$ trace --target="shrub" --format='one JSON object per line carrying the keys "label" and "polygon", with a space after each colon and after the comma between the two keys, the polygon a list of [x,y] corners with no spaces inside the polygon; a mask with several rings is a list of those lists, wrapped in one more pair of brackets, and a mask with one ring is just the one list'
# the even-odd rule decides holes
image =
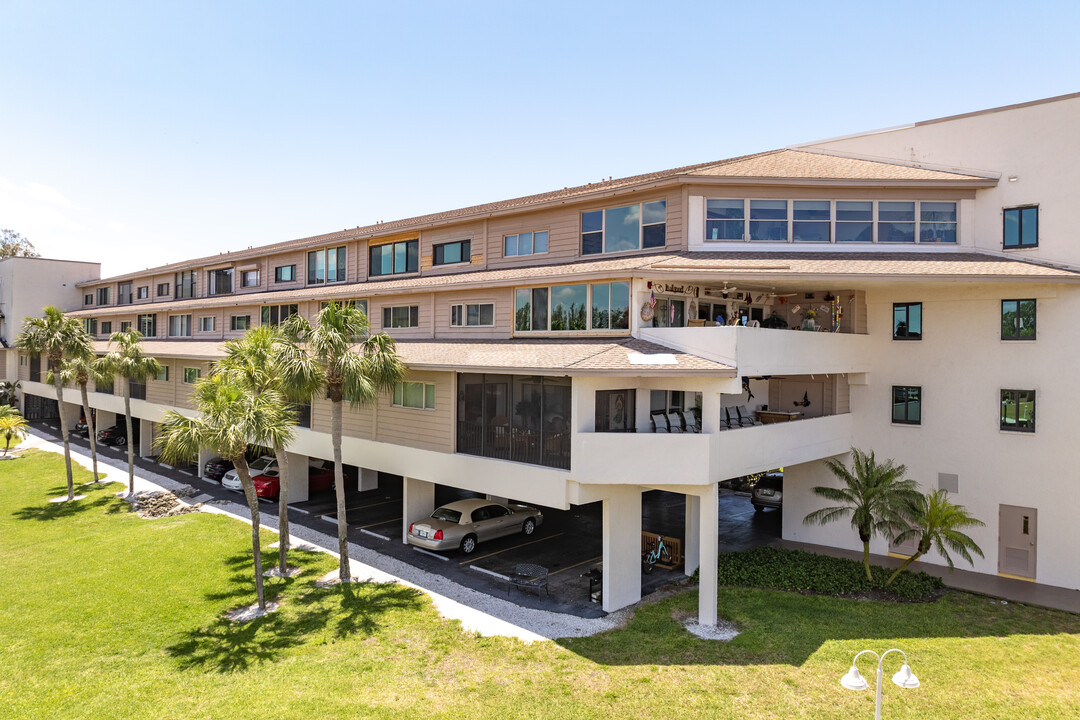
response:
{"label": "shrub", "polygon": [[927,601],[936,597],[945,586],[941,579],[923,572],[916,573],[904,572],[886,589],[883,584],[892,571],[880,566],[872,566],[873,583],[867,580],[862,562],[776,547],[761,547],[748,551],[721,555],[718,564],[718,583],[724,585],[776,589],[831,596],[857,596],[869,594],[886,599],[910,601]]}

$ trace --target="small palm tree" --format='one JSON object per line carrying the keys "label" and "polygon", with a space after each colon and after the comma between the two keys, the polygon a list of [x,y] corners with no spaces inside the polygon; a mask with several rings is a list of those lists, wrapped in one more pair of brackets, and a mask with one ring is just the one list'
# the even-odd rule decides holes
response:
{"label": "small palm tree", "polygon": [[374,405],[381,393],[392,391],[395,384],[403,380],[408,369],[396,353],[394,339],[383,333],[371,334],[367,316],[354,305],[331,302],[319,312],[315,327],[300,315],[290,316],[281,327],[289,341],[281,349],[281,368],[286,386],[298,389],[316,386],[331,402],[331,430],[335,473],[339,552],[339,577],[343,583],[352,579],[348,549],[342,454],[342,429],[343,401],[348,400],[353,408]]}
{"label": "small palm tree", "polygon": [[919,537],[917,552],[907,559],[886,581],[886,587],[906,568],[933,548],[946,559],[951,571],[954,567],[949,551],[956,553],[973,565],[972,552],[984,558],[982,550],[973,539],[961,531],[964,527],[985,527],[983,522],[971,516],[965,507],[951,502],[946,490],[938,490],[919,496],[913,508],[912,527],[896,536],[896,542],[900,543],[914,537]]}
{"label": "small palm tree", "polygon": [[892,538],[907,528],[913,506],[919,495],[916,484],[912,480],[904,478],[908,469],[903,465],[896,465],[890,458],[879,465],[872,451],[868,454],[853,448],[853,461],[851,470],[834,458],[826,461],[826,465],[843,484],[841,488],[818,486],[812,489],[817,496],[842,504],[823,508],[808,514],[804,519],[804,525],[823,525],[848,516],[863,545],[863,561],[868,581],[874,581],[870,570],[869,549],[870,540],[876,535]]}
{"label": "small palm tree", "polygon": [[0,404],[6,404],[12,406],[16,406],[18,396],[18,392],[21,387],[21,382],[17,381],[0,381]]}
{"label": "small palm tree", "polygon": [[12,440],[21,439],[28,435],[28,423],[18,411],[17,409],[9,405],[4,404],[0,404],[0,437],[5,438],[5,444],[3,455],[7,456]]}
{"label": "small palm tree", "polygon": [[[64,386],[76,385],[80,391],[83,415],[86,421],[89,440],[91,448],[94,482],[99,482],[98,463],[98,456],[96,448],[96,430],[88,400],[88,383],[92,380],[96,383],[104,381],[107,377],[107,370],[103,360],[92,354],[80,355],[65,359],[61,371],[61,380]],[[50,368],[47,375],[47,382],[54,382],[53,372]]]}
{"label": "small palm tree", "polygon": [[[65,358],[83,355],[91,352],[91,341],[83,327],[76,319],[65,316],[63,312],[54,306],[46,306],[42,318],[28,318],[24,320],[23,328],[16,341],[16,347],[33,356],[45,356],[48,360],[48,366],[53,369],[61,368]],[[53,379],[59,411],[59,417],[64,448],[69,502],[74,499],[73,476],[66,414],[63,410],[63,386],[60,373],[55,373]]]}
{"label": "small palm tree", "polygon": [[287,445],[293,434],[293,420],[284,410],[286,402],[279,392],[271,390],[255,393],[229,373],[216,373],[197,382],[192,396],[200,417],[188,417],[173,411],[166,412],[156,444],[164,460],[173,464],[186,463],[197,457],[200,448],[209,448],[233,463],[240,479],[250,511],[252,528],[252,542],[257,599],[260,610],[265,610],[259,527],[259,505],[246,457],[249,442],[270,447]]}
{"label": "small palm tree", "polygon": [[160,373],[161,367],[155,358],[145,355],[141,344],[142,334],[133,327],[113,333],[110,338],[110,346],[115,342],[117,347],[106,354],[100,367],[107,378],[117,375],[124,379],[123,392],[126,420],[127,443],[129,474],[129,493],[134,493],[134,449],[132,445],[133,433],[130,399],[132,382],[143,383]]}

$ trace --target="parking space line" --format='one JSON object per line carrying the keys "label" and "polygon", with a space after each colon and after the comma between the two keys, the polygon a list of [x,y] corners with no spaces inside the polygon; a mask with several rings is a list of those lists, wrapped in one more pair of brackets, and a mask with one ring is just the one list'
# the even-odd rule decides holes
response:
{"label": "parking space line", "polygon": [[445,562],[449,561],[449,557],[442,556],[424,549],[413,546],[413,550],[420,553],[427,555]]}
{"label": "parking space line", "polygon": [[475,562],[479,560],[487,558],[516,549],[555,538],[565,534],[561,532],[560,533],[517,545],[482,556],[458,562],[463,565]]}
{"label": "parking space line", "polygon": [[494,577],[500,580],[505,581],[509,581],[509,576],[497,573],[487,569],[476,566],[471,566],[471,569]]}
{"label": "parking space line", "polygon": [[602,556],[598,556],[596,557],[555,571],[549,572],[549,576],[563,572],[587,564],[594,562],[598,560],[602,560]]}
{"label": "parking space line", "polygon": [[310,511],[302,508],[297,507],[290,505],[289,508],[292,511],[298,512],[302,514],[310,514]]}
{"label": "parking space line", "polygon": [[346,508],[346,513],[350,510],[354,510],[370,508],[393,503],[400,501],[400,497],[395,499],[393,499],[371,504]]}
{"label": "parking space line", "polygon": [[361,528],[360,531],[361,533],[369,535],[388,542],[392,539],[390,537],[378,534],[369,530]]}
{"label": "parking space line", "polygon": [[354,526],[353,530],[354,529],[363,531],[366,528],[373,527],[399,521],[402,520],[402,517],[396,517],[398,518],[388,519],[380,522],[372,523],[362,526]]}

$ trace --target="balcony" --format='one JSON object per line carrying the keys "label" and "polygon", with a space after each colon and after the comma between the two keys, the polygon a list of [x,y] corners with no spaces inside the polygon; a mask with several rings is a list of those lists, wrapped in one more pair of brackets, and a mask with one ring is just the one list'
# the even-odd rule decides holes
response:
{"label": "balcony", "polygon": [[844,333],[809,332],[736,326],[710,327],[640,328],[636,334],[641,339],[737,368],[739,375],[753,377],[771,375],[823,373],[863,373],[869,370],[869,336]]}

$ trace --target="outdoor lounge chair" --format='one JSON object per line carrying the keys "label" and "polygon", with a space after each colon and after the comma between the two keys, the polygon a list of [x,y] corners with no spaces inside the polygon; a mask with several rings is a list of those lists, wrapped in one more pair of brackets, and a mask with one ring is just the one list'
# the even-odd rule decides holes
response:
{"label": "outdoor lounge chair", "polygon": [[737,428],[745,426],[738,414],[734,409],[729,407],[724,409],[725,415],[729,428]]}
{"label": "outdoor lounge chair", "polygon": [[536,589],[539,597],[541,589],[545,590],[550,598],[550,591],[548,585],[548,569],[538,565],[529,563],[521,563],[516,565],[513,573],[509,576],[508,595],[511,587],[518,587],[524,589]]}
{"label": "outdoor lounge chair", "polygon": [[680,433],[685,431],[682,419],[677,411],[673,411],[666,414],[669,427],[671,433]]}
{"label": "outdoor lounge chair", "polygon": [[685,432],[700,433],[700,427],[697,423],[695,415],[689,411],[683,411],[682,414],[684,428]]}
{"label": "outdoor lounge chair", "polygon": [[659,413],[653,413],[649,416],[652,423],[654,433],[669,433],[670,431],[666,415]]}
{"label": "outdoor lounge chair", "polygon": [[763,425],[763,423],[755,418],[752,413],[743,406],[737,406],[735,409],[738,416],[741,422],[744,426]]}

